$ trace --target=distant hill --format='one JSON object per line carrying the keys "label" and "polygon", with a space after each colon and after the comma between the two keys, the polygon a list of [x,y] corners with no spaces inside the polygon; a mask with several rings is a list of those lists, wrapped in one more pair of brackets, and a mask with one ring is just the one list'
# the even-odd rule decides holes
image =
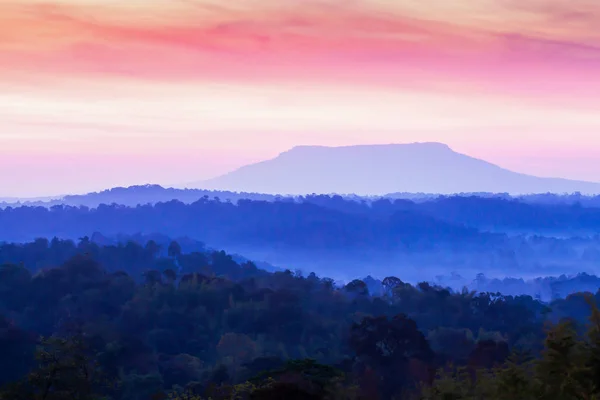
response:
{"label": "distant hill", "polygon": [[188,184],[186,188],[162,187],[158,185],[140,185],[128,187],[119,187],[92,193],[28,199],[0,198],[0,208],[24,205],[50,207],[56,205],[83,206],[94,208],[101,204],[118,204],[128,206],[152,204],[176,200],[189,204],[205,197],[234,202],[244,199],[269,201],[288,196],[304,196],[312,194],[341,194],[347,199],[371,202],[382,196],[394,199],[405,199],[420,202],[433,200],[442,195],[459,194],[464,197],[517,198],[527,203],[560,204],[579,204],[585,207],[600,207],[600,196],[588,197],[600,193],[600,183],[587,182],[553,178],[541,178],[513,172],[487,162],[458,153],[441,143],[415,143],[405,144],[352,146],[344,147],[299,146],[281,154],[273,159],[246,166],[225,175],[205,181]]}
{"label": "distant hill", "polygon": [[383,195],[396,192],[450,194],[484,192],[518,194],[541,193],[567,193],[580,192],[586,194],[600,193],[600,184],[596,183],[554,178],[540,178],[510,171],[485,161],[455,152],[444,143],[414,143],[410,144],[368,145],[338,147],[310,146],[297,146],[273,159],[245,166],[225,175],[190,185],[207,189],[294,195],[314,193],[328,193],[367,195]]}
{"label": "distant hill", "polygon": [[[115,204],[131,207],[169,202],[175,200],[186,204],[190,204],[204,198],[213,199],[217,198],[222,201],[236,203],[241,200],[275,201],[284,200],[321,204],[323,201],[330,202],[329,196],[318,195],[286,196],[256,193],[251,193],[194,189],[180,189],[164,187],[157,185],[140,185],[128,187],[119,187],[92,193],[49,198],[26,198],[22,199],[14,198],[0,199],[0,208],[25,206],[34,207],[51,207],[61,205],[76,207],[83,207],[96,208],[102,204],[108,205]],[[357,207],[352,202],[359,204],[371,204],[385,198],[392,200],[408,200],[417,204],[443,201],[449,198],[456,199],[471,199],[475,198],[493,200],[516,200],[522,204],[556,205],[554,206],[577,205],[588,208],[600,208],[600,196],[587,196],[580,193],[566,194],[543,193],[519,196],[514,196],[504,193],[482,193],[462,193],[450,196],[431,193],[394,193],[383,196],[360,196],[354,195],[334,196],[339,200],[345,201],[337,205],[343,205],[342,210],[348,211]]]}
{"label": "distant hill", "polygon": [[[205,199],[189,204],[176,201],[161,203],[154,206],[128,207],[120,205],[101,206],[96,209],[68,207],[20,207],[0,210],[0,241],[24,242],[43,237],[55,237],[76,240],[90,234],[92,241],[106,245],[119,241],[135,240],[142,243],[151,238],[166,245],[173,238],[190,238],[180,243],[184,251],[194,251],[198,248],[219,248],[256,260],[262,260],[276,267],[314,271],[339,279],[370,273],[375,277],[383,278],[393,270],[401,270],[404,277],[418,279],[425,274],[432,277],[453,271],[469,275],[484,271],[489,277],[506,276],[534,276],[578,272],[599,273],[600,256],[600,208],[588,208],[571,205],[532,205],[517,200],[450,197],[419,203],[403,200],[381,199],[370,203],[345,200],[338,196],[310,196],[304,199],[271,201],[240,200],[236,203]],[[544,237],[548,231],[552,237]]]}
{"label": "distant hill", "polygon": [[197,189],[185,189],[165,188],[158,185],[140,185],[128,187],[117,187],[99,192],[77,195],[68,195],[56,198],[32,199],[0,199],[0,208],[10,206],[14,207],[22,205],[50,207],[55,205],[82,206],[93,208],[97,207],[101,204],[117,204],[132,207],[139,205],[154,204],[176,200],[187,204],[195,202],[204,197],[215,198],[225,201],[235,202],[241,199],[261,200],[268,201],[276,199],[273,195],[253,193],[237,193],[229,191],[217,191]]}

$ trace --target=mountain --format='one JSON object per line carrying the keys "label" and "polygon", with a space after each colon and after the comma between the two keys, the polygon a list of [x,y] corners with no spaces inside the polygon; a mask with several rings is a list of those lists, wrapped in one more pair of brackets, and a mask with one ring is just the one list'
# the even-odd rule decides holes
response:
{"label": "mountain", "polygon": [[276,196],[254,193],[235,193],[228,191],[215,191],[196,189],[187,189],[165,188],[158,185],[139,185],[127,187],[117,187],[102,191],[78,195],[70,195],[54,198],[22,199],[10,198],[0,200],[0,207],[35,206],[50,207],[58,205],[62,205],[78,207],[83,206],[94,208],[102,204],[116,204],[133,207],[140,205],[153,204],[177,200],[187,204],[195,202],[204,197],[213,198],[218,198],[224,201],[236,202],[241,199],[262,200],[268,201],[275,200]]}
{"label": "mountain", "polygon": [[382,195],[399,192],[448,194],[482,192],[519,194],[538,193],[568,193],[579,192],[587,194],[600,193],[600,184],[596,183],[554,178],[542,178],[514,172],[482,160],[458,153],[442,143],[414,143],[410,144],[368,145],[337,147],[313,146],[299,146],[283,153],[273,159],[245,166],[227,174],[191,185],[207,189],[294,195],[316,193],[331,194]]}

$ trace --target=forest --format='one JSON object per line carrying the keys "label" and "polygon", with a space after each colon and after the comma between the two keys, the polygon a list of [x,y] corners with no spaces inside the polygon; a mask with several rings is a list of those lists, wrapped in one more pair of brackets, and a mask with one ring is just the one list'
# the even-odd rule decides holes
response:
{"label": "forest", "polygon": [[99,232],[109,236],[159,233],[173,238],[188,237],[213,247],[286,268],[312,271],[337,279],[356,277],[369,265],[368,273],[381,280],[401,267],[404,278],[413,283],[453,271],[473,277],[480,272],[490,277],[507,276],[548,276],[583,272],[594,274],[600,259],[600,237],[596,233],[600,227],[600,209],[572,204],[532,204],[516,199],[473,197],[442,197],[429,201],[379,199],[372,201],[315,195],[298,198],[282,198],[271,201],[261,200],[240,200],[233,202],[205,197],[191,203],[176,201],[134,206],[112,204],[95,207],[58,205],[50,207],[19,206],[0,209],[0,237],[7,241],[24,242],[40,237],[59,237],[73,240]]}
{"label": "forest", "polygon": [[112,399],[116,400],[185,399],[592,399],[600,396],[600,313],[596,306],[600,293],[579,293],[545,303],[528,296],[511,296],[465,290],[457,291],[425,283],[411,285],[392,275],[382,281],[383,292],[370,294],[368,284],[358,279],[341,286],[329,278],[289,271],[267,272],[249,261],[239,262],[223,251],[202,250],[186,252],[176,240],[165,245],[152,241],[101,245],[85,237],[79,240],[41,239],[23,244],[0,245],[0,399]]}
{"label": "forest", "polygon": [[[389,197],[365,198],[355,196],[347,197],[336,195],[314,195],[287,197],[224,192],[167,189],[151,186],[147,187],[115,188],[110,191],[70,197],[65,200],[27,204],[5,204],[0,207],[0,220],[4,228],[2,233],[10,234],[16,218],[25,219],[28,228],[15,231],[13,235],[38,235],[60,224],[65,224],[64,234],[79,234],[73,220],[82,219],[82,230],[91,230],[90,225],[107,234],[118,228],[124,233],[133,230],[153,230],[168,234],[178,228],[178,234],[202,233],[218,227],[218,223],[225,222],[232,225],[231,231],[218,233],[224,238],[248,232],[238,232],[244,227],[265,235],[266,228],[275,227],[290,236],[289,227],[309,229],[315,223],[324,224],[333,234],[336,228],[351,228],[365,223],[365,232],[386,228],[382,236],[410,236],[430,234],[463,239],[489,231],[499,233],[571,236],[596,234],[600,226],[600,197],[541,195],[514,197],[495,195],[456,195],[406,199]],[[357,234],[356,230],[348,230],[346,241],[380,239]],[[192,215],[203,224],[193,229],[183,221]],[[163,214],[173,219],[172,225],[166,225],[160,218]],[[408,227],[399,231],[398,222],[402,222]],[[165,233],[158,228],[170,229]],[[263,225],[258,225],[258,221],[264,221]],[[249,218],[248,224],[242,223]]]}
{"label": "forest", "polygon": [[154,205],[158,203],[175,200],[188,204],[192,203],[203,197],[216,198],[235,203],[240,200],[276,201],[284,199],[298,201],[304,201],[326,197],[341,197],[345,200],[368,204],[382,200],[407,200],[417,203],[423,203],[456,197],[504,200],[536,205],[550,205],[567,206],[578,205],[588,208],[600,208],[600,195],[585,195],[577,192],[568,194],[544,193],[521,195],[511,195],[507,193],[459,193],[450,196],[431,193],[407,193],[403,192],[393,193],[382,196],[362,196],[354,195],[332,196],[325,195],[287,196],[258,193],[237,192],[199,189],[180,189],[152,184],[123,187],[116,187],[101,191],[75,195],[57,196],[53,198],[29,199],[8,198],[0,199],[0,208],[24,206],[37,207],[50,207],[58,205],[81,206],[95,208],[102,204],[117,204],[132,207],[149,204]]}

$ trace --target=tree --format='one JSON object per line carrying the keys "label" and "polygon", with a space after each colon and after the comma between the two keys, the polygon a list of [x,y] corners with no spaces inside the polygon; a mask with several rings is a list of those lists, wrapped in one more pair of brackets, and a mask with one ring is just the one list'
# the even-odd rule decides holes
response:
{"label": "tree", "polygon": [[345,290],[349,293],[356,294],[354,295],[361,296],[368,296],[369,292],[368,288],[365,282],[361,280],[357,279],[355,279],[349,283],[345,286]]}
{"label": "tree", "polygon": [[168,251],[168,256],[174,258],[181,256],[182,252],[181,246],[180,246],[178,242],[174,241],[173,241],[169,244]]}
{"label": "tree", "polygon": [[107,381],[100,370],[98,365],[88,357],[88,348],[81,334],[77,334],[68,338],[52,337],[46,339],[42,338],[36,354],[37,366],[26,378],[0,395],[1,399],[24,400],[65,400],[69,399],[82,400],[97,400],[101,398],[100,392],[101,388],[108,389]]}
{"label": "tree", "polygon": [[153,259],[155,257],[160,253],[161,247],[161,246],[157,244],[154,240],[149,240],[146,244],[145,249]]}
{"label": "tree", "polygon": [[249,381],[257,387],[252,392],[250,399],[302,398],[309,399],[343,399],[352,397],[354,388],[347,388],[343,386],[344,375],[341,371],[330,366],[321,364],[312,359],[303,359],[301,360],[290,360],[283,366],[273,370],[265,371]]}
{"label": "tree", "polygon": [[222,335],[217,345],[217,353],[224,359],[231,359],[234,364],[237,365],[251,360],[255,357],[257,350],[257,344],[249,337],[247,335],[234,333],[227,333]]}
{"label": "tree", "polygon": [[586,363],[588,379],[593,385],[592,390],[595,395],[600,397],[600,310],[593,296],[589,295],[586,299],[591,309],[591,314],[589,320],[590,324],[587,333],[587,340],[585,343],[585,353],[587,357],[587,363]]}
{"label": "tree", "polygon": [[391,319],[384,317],[366,317],[358,324],[353,324],[350,335],[350,343],[358,358],[378,371],[383,380],[381,391],[384,397],[389,398],[395,393],[414,383],[415,377],[411,376],[411,372],[409,367],[412,360],[430,362],[433,358],[433,354],[425,337],[418,329],[415,321],[400,313]]}
{"label": "tree", "polygon": [[169,268],[163,271],[163,273],[164,277],[168,280],[166,281],[172,284],[177,280],[177,274],[173,269]]}
{"label": "tree", "polygon": [[392,296],[395,288],[396,288],[404,284],[399,278],[392,276],[388,277],[386,277],[382,282],[385,294],[388,296]]}
{"label": "tree", "polygon": [[29,371],[32,366],[33,358],[33,353],[36,343],[35,337],[16,326],[14,322],[7,319],[0,314],[0,385],[13,381],[18,380]]}
{"label": "tree", "polygon": [[508,344],[504,341],[489,340],[482,340],[478,341],[475,347],[469,356],[468,363],[471,367],[490,369],[495,366],[499,365],[505,361],[510,354]]}
{"label": "tree", "polygon": [[591,398],[589,385],[593,383],[586,378],[585,364],[586,351],[578,337],[574,322],[570,320],[563,320],[549,330],[545,342],[545,347],[536,368],[537,381],[540,388],[539,399],[550,400],[571,400]]}
{"label": "tree", "polygon": [[144,273],[145,283],[149,286],[153,286],[162,282],[162,276],[160,272],[155,270],[150,270],[145,272]]}
{"label": "tree", "polygon": [[499,395],[503,395],[507,399],[512,399],[529,400],[535,398],[535,392],[533,374],[532,368],[533,364],[531,358],[521,352],[514,352],[508,358],[504,364],[496,370],[495,379],[496,377],[496,390]]}
{"label": "tree", "polygon": [[279,400],[283,399],[296,400],[320,400],[324,398],[308,391],[300,385],[296,383],[282,382],[275,382],[273,383],[259,388],[253,391],[250,395],[250,400]]}

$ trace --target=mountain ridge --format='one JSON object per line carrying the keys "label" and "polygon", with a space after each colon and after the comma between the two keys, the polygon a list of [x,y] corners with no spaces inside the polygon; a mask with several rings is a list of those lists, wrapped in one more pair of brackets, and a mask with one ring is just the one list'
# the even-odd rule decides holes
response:
{"label": "mountain ridge", "polygon": [[213,190],[227,190],[270,194],[297,195],[314,193],[331,194],[382,195],[401,192],[452,194],[475,192],[522,194],[539,193],[568,193],[579,192],[587,194],[600,194],[600,183],[560,178],[539,177],[513,171],[481,159],[457,152],[446,144],[437,142],[417,142],[405,144],[379,144],[331,147],[306,145],[296,146],[271,159],[243,166],[226,174],[207,180],[194,183],[191,187],[197,186]]}

